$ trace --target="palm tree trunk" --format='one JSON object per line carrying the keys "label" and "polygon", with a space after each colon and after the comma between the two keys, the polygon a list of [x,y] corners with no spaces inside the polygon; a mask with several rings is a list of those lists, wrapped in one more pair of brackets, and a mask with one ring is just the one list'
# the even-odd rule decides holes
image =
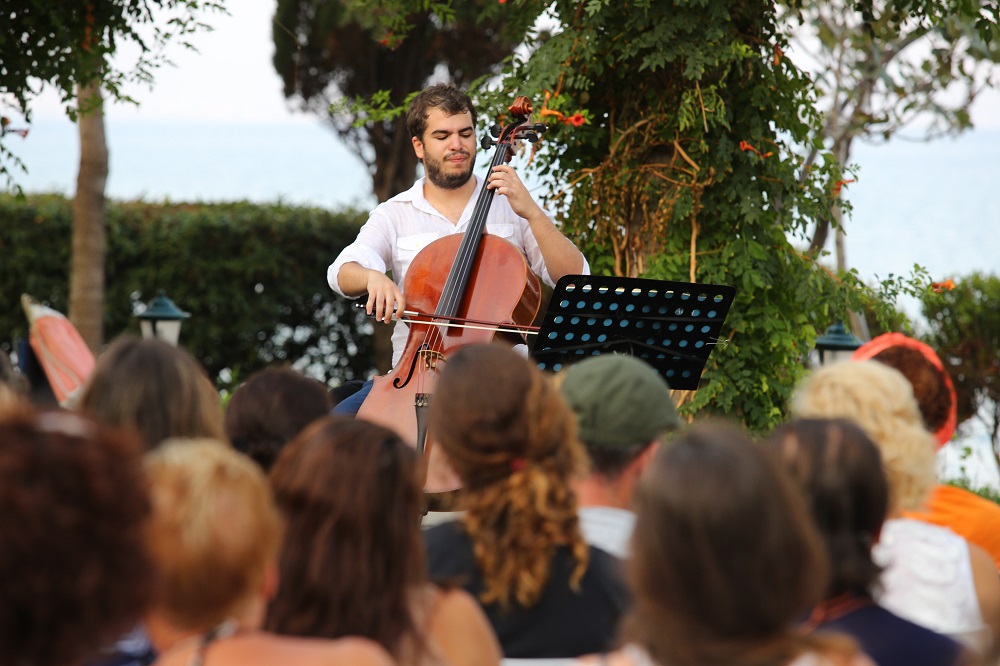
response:
{"label": "palm tree trunk", "polygon": [[97,355],[103,342],[103,313],[104,309],[106,233],[105,224],[105,190],[109,168],[108,151],[104,129],[103,102],[99,82],[78,87],[78,102],[82,111],[78,120],[80,143],[80,160],[76,194],[73,205],[73,228],[70,282],[69,317],[89,347]]}

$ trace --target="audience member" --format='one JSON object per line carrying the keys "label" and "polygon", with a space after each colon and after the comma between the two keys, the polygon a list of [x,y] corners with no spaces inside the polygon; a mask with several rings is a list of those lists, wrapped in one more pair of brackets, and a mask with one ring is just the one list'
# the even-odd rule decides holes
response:
{"label": "audience member", "polygon": [[330,390],[332,406],[335,407],[348,398],[356,393],[366,384],[364,380],[348,380]]}
{"label": "audience member", "polygon": [[225,431],[233,446],[253,459],[266,471],[270,468],[282,447],[313,421],[328,414],[333,407],[330,393],[324,384],[289,367],[272,366],[254,373],[232,393],[225,412]]}
{"label": "audience member", "polygon": [[828,581],[828,562],[822,542],[799,493],[771,454],[734,427],[704,423],[673,439],[669,445],[661,448],[640,483],[636,500],[637,519],[628,571],[636,603],[624,626],[625,647],[605,662],[620,666],[699,666],[739,664],[743,666],[812,666],[843,665],[871,664],[849,639],[805,634],[797,628],[802,617],[820,599]]}
{"label": "audience member", "polygon": [[498,345],[469,345],[449,357],[436,385],[428,422],[429,431],[463,485],[463,514],[460,520],[441,524],[425,530],[430,577],[440,580],[454,580],[479,599],[496,632],[506,658],[564,658],[608,649],[613,645],[619,617],[627,605],[627,593],[619,575],[617,559],[587,544],[580,531],[572,479],[584,470],[587,457],[576,437],[575,419],[556,388],[531,363],[510,348]]}
{"label": "audience member", "polygon": [[880,449],[889,484],[889,519],[884,523],[880,539],[873,551],[874,561],[884,569],[877,601],[891,611],[917,624],[960,640],[986,654],[993,648],[992,636],[1000,636],[1000,583],[993,560],[987,553],[946,528],[903,517],[903,511],[920,510],[935,479],[933,436],[925,429],[910,383],[897,371],[881,363],[866,361],[835,364],[814,372],[797,389],[792,402],[792,412],[799,418],[847,418],[857,423]]}
{"label": "audience member", "polygon": [[4,590],[0,610],[0,663],[13,665],[68,666],[78,664],[141,619],[152,595],[153,566],[145,545],[143,531],[150,507],[139,442],[125,432],[112,431],[80,416],[63,411],[34,413],[26,406],[0,418],[0,589]]}
{"label": "audience member", "polygon": [[[957,420],[957,401],[954,386],[940,358],[928,345],[899,333],[887,333],[873,339],[854,352],[854,360],[874,360],[899,370],[911,384],[925,427],[935,435],[938,448],[948,443],[955,431]],[[971,542],[986,550],[1000,568],[1000,506],[965,489],[946,484],[936,484],[922,510],[907,512],[906,516],[948,527]]]}
{"label": "audience member", "polygon": [[261,631],[266,605],[277,585],[277,558],[282,532],[281,519],[262,471],[254,462],[217,439],[167,441],[146,456],[154,509],[147,539],[158,570],[156,592],[146,626],[160,656],[156,663],[163,666],[204,664],[208,659],[213,665],[356,664],[384,665],[391,663],[380,647],[361,639],[330,641],[279,636]]}
{"label": "audience member", "polygon": [[809,624],[814,630],[842,632],[854,637],[879,666],[949,666],[970,661],[970,654],[953,640],[902,618],[876,603],[873,598],[881,571],[872,558],[871,551],[878,538],[889,508],[889,488],[878,449],[857,425],[845,419],[799,419],[778,428],[769,441],[769,446],[781,459],[804,495],[825,542],[831,565],[832,575],[823,600],[813,610]]}
{"label": "audience member", "polygon": [[269,608],[266,628],[282,634],[335,638],[347,635],[363,636],[382,644],[401,665],[497,666],[500,659],[499,646],[481,609],[472,597],[460,589],[447,589],[427,582],[420,528],[423,497],[420,460],[416,452],[391,431],[360,419],[340,416],[324,418],[308,428],[282,451],[271,472],[271,482],[288,527],[280,559],[281,585]]}
{"label": "audience member", "polygon": [[581,507],[579,513],[581,529],[587,542],[621,558],[625,558],[635,518],[631,508],[635,486],[641,474],[652,458],[663,436],[681,426],[667,383],[652,367],[637,358],[614,354],[604,354],[575,364],[557,376],[563,396],[576,415],[579,436],[590,459],[590,472],[575,485]]}
{"label": "audience member", "polygon": [[219,396],[201,365],[188,351],[157,339],[143,339],[128,334],[117,339],[100,356],[75,409],[109,425],[132,428],[139,432],[147,449],[153,448],[166,439],[176,437],[196,438],[205,437],[224,439],[223,412]]}

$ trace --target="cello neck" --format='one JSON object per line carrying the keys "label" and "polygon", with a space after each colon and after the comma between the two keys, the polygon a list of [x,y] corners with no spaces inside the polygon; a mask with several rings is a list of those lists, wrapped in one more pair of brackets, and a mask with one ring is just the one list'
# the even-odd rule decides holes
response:
{"label": "cello neck", "polygon": [[[484,181],[479,194],[468,228],[465,232],[454,263],[447,277],[435,314],[453,318],[457,313],[477,255],[482,237],[485,232],[488,213],[495,195],[495,190],[487,188]],[[503,164],[510,154],[510,142],[503,142],[498,144],[493,156],[488,173],[492,173],[493,167]]]}

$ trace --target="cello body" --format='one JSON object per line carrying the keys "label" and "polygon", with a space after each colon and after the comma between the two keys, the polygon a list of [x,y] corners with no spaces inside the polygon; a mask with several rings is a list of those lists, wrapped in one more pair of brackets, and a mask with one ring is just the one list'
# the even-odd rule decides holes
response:
{"label": "cello body", "polygon": [[[408,309],[426,313],[441,313],[441,295],[448,291],[446,283],[455,262],[471,260],[466,283],[452,316],[504,324],[529,325],[537,314],[541,298],[540,283],[521,251],[505,239],[482,233],[474,257],[463,259],[463,244],[468,242],[464,234],[453,234],[436,240],[419,252],[410,265],[404,283]],[[375,378],[371,391],[359,411],[357,416],[392,429],[413,446],[420,444],[417,404],[429,398],[437,374],[454,351],[466,345],[493,342],[502,335],[485,327],[465,327],[443,326],[429,314],[417,321],[411,321],[407,343],[398,364],[386,375]],[[460,485],[434,450],[432,437],[427,437],[423,455],[427,464],[425,492],[453,491]],[[517,335],[509,343],[524,342]]]}

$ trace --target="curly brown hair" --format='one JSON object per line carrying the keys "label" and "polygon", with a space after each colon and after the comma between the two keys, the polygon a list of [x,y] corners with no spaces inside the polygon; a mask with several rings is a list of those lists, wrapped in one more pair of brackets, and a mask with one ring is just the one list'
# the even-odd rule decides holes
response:
{"label": "curly brown hair", "polygon": [[577,586],[587,569],[589,554],[578,525],[576,496],[572,488],[572,479],[586,470],[586,454],[576,436],[576,419],[558,391],[540,371],[511,349],[497,343],[467,346],[450,356],[437,384],[428,422],[429,431],[464,485],[464,527],[473,542],[475,558],[484,578],[481,602],[509,605],[513,599],[526,608],[532,606],[539,598],[549,578],[551,563],[559,546],[570,546],[576,563],[570,582]]}
{"label": "curly brown hair", "polygon": [[34,412],[27,407],[6,415],[0,423],[0,584],[5,599],[0,606],[0,663],[39,666],[61,666],[80,662],[139,621],[151,600],[154,569],[144,541],[144,528],[150,507],[139,442],[125,433],[111,430],[69,412]]}
{"label": "curly brown hair", "polygon": [[419,93],[411,100],[406,117],[407,129],[412,137],[423,140],[428,115],[431,109],[438,108],[451,115],[467,112],[471,113],[472,126],[476,127],[477,113],[470,98],[452,84],[441,83],[430,86]]}
{"label": "curly brown hair", "polygon": [[277,633],[310,637],[337,638],[350,635],[373,639],[398,658],[426,646],[413,617],[413,596],[426,581],[420,523],[422,504],[421,471],[417,454],[392,431],[364,420],[332,415],[315,422],[283,448],[269,474],[278,505],[285,518],[287,529],[280,557],[280,587],[270,605],[265,627]]}
{"label": "curly brown hair", "polygon": [[933,433],[940,429],[949,418],[953,400],[946,373],[937,367],[917,349],[900,346],[892,346],[874,355],[872,359],[889,366],[901,372],[911,384],[925,426]]}

